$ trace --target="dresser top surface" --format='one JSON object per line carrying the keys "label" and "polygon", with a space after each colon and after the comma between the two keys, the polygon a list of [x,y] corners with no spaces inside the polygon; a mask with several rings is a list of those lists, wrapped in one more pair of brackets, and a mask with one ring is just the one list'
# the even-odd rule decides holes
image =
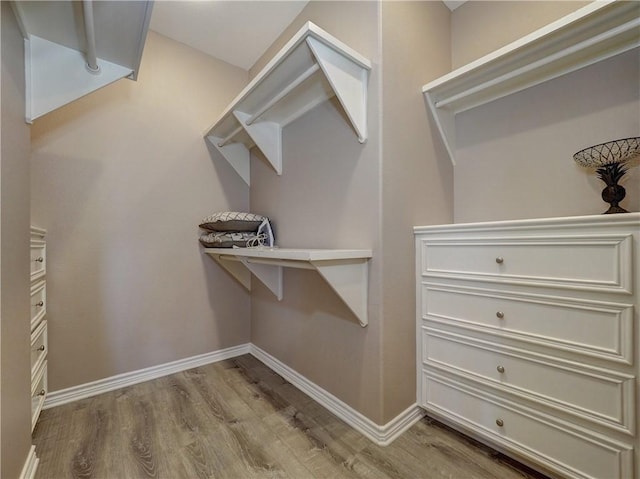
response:
{"label": "dresser top surface", "polygon": [[542,227],[559,227],[612,226],[635,226],[640,232],[640,212],[633,212],[617,214],[543,218],[495,221],[483,222],[448,224],[421,226],[414,226],[414,234],[431,233],[439,233],[452,232],[493,230],[500,229],[524,229]]}

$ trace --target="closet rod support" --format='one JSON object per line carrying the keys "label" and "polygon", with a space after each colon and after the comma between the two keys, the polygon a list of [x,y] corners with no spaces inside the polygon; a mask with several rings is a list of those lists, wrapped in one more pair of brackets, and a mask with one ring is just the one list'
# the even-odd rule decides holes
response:
{"label": "closet rod support", "polygon": [[274,97],[249,118],[247,119],[246,124],[250,125],[255,122],[258,118],[288,95],[292,91],[296,88],[320,69],[319,63],[314,63],[314,64],[288,85],[281,90],[279,94]]}
{"label": "closet rod support", "polygon": [[100,68],[97,62],[95,35],[93,11],[93,7],[92,0],[83,0],[83,14],[87,48],[87,62],[86,67],[89,72],[93,74],[100,74]]}
{"label": "closet rod support", "polygon": [[227,136],[221,140],[218,144],[218,147],[223,147],[229,143],[230,143],[233,138],[234,137],[243,130],[243,126],[240,126],[235,129]]}

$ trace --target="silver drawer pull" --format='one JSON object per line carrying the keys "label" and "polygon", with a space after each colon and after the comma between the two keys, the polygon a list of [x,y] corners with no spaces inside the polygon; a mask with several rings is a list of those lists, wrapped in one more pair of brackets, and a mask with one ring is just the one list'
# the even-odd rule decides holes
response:
{"label": "silver drawer pull", "polygon": [[36,395],[40,396],[44,396],[46,393],[47,392],[43,389]]}
{"label": "silver drawer pull", "polygon": [[501,365],[499,365],[498,367],[497,365],[497,370],[499,373],[503,373],[505,372],[505,368]]}
{"label": "silver drawer pull", "polygon": [[43,257],[39,257],[35,259],[35,262],[40,262],[41,264],[44,260],[44,258]]}
{"label": "silver drawer pull", "polygon": [[503,257],[496,257],[495,261],[497,262],[495,263],[502,264],[504,261]]}
{"label": "silver drawer pull", "polygon": [[504,312],[500,311],[496,312],[496,314],[497,318],[502,319],[504,318]]}
{"label": "silver drawer pull", "polygon": [[504,423],[502,419],[497,419],[496,421],[496,425],[500,427],[503,427]]}
{"label": "silver drawer pull", "polygon": [[40,307],[44,306],[44,302],[43,301],[39,301],[39,302],[35,304],[35,306]]}
{"label": "silver drawer pull", "polygon": [[45,347],[46,346],[42,345],[36,349],[38,350],[36,351],[45,351]]}

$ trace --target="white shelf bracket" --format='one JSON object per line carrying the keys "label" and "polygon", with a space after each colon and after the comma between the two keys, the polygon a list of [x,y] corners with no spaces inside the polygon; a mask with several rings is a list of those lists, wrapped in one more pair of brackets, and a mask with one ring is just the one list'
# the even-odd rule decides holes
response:
{"label": "white shelf bracket", "polygon": [[283,300],[283,279],[282,266],[261,264],[253,263],[249,260],[245,258],[238,258],[246,268],[252,273],[277,297],[278,301]]}
{"label": "white shelf bracket", "polygon": [[207,248],[203,251],[209,255],[228,271],[250,291],[250,273],[256,276],[280,301],[283,297],[283,272],[284,267],[314,270],[318,272],[356,317],[363,328],[368,325],[367,305],[368,301],[368,263],[372,255],[371,250],[329,250],[309,249],[269,248]]}
{"label": "white shelf bracket", "polygon": [[249,291],[251,291],[251,272],[242,264],[233,258],[224,257],[218,254],[210,254],[211,257],[244,287]]}
{"label": "white shelf bracket", "polygon": [[257,278],[276,296],[279,301],[283,299],[283,279],[282,266],[276,265],[253,263],[247,258],[236,257],[231,255],[217,254],[210,254],[221,266],[249,291],[251,291],[251,273]]}
{"label": "white shelf bracket", "polygon": [[250,152],[246,145],[242,143],[228,143],[224,144],[223,139],[215,136],[209,136],[207,137],[210,142],[220,153],[240,176],[244,180],[247,185],[250,185]]}
{"label": "white shelf bracket", "polygon": [[368,261],[364,260],[354,260],[353,262],[337,261],[312,261],[311,263],[334,291],[350,309],[357,318],[361,326],[364,327],[368,325],[367,303],[368,301]]}
{"label": "white shelf bracket", "polygon": [[442,108],[438,108],[433,97],[430,93],[426,92],[424,95],[426,102],[432,114],[443,142],[446,148],[453,166],[456,166],[455,153],[455,112]]}
{"label": "white shelf bracket", "polygon": [[252,116],[240,111],[234,109],[233,114],[240,123],[255,144],[262,152],[278,175],[282,175],[282,132],[281,127],[278,123],[258,120],[249,125],[247,122]]}
{"label": "white shelf bracket", "polygon": [[316,39],[309,36],[306,41],[324,74],[331,86],[358,136],[358,141],[363,144],[367,139],[367,92],[368,70],[350,60]]}
{"label": "white shelf bracket", "polygon": [[101,74],[97,75],[90,73],[85,67],[87,61],[81,52],[30,34],[29,40],[25,44],[25,58],[26,90],[30,96],[26,102],[26,120],[28,124],[43,115],[131,74],[133,70],[99,58]]}

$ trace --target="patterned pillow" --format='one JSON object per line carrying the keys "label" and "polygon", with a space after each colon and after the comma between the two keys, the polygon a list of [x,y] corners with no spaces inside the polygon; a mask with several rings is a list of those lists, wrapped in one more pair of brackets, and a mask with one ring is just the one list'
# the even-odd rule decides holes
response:
{"label": "patterned pillow", "polygon": [[218,212],[203,219],[199,226],[204,229],[210,231],[256,231],[265,217],[260,215],[243,212]]}
{"label": "patterned pillow", "polygon": [[199,240],[202,245],[209,248],[232,248],[233,246],[246,247],[248,241],[256,238],[256,234],[252,232],[211,232],[200,236]]}

